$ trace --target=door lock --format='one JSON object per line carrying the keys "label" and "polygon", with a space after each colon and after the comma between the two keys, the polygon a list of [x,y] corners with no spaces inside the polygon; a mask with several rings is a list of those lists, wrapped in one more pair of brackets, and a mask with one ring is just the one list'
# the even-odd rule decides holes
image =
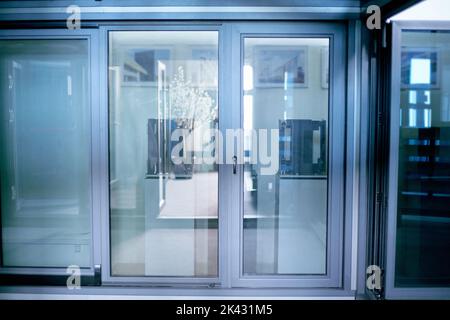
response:
{"label": "door lock", "polygon": [[232,157],[233,161],[233,174],[236,174],[237,172],[237,157],[236,155]]}

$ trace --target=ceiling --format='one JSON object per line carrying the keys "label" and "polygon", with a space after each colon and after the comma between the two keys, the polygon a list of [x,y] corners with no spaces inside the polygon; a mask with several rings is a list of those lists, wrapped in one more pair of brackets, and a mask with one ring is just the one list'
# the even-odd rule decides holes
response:
{"label": "ceiling", "polygon": [[358,19],[366,6],[373,4],[381,6],[383,15],[386,18],[422,0],[151,0],[80,0],[76,1],[70,0],[60,0],[46,1],[36,0],[10,1],[0,0],[0,21],[64,20],[67,18],[67,8],[75,3],[82,9],[82,17],[83,21],[102,20],[160,20],[176,18],[194,20],[256,20],[260,19],[279,20],[335,20]]}

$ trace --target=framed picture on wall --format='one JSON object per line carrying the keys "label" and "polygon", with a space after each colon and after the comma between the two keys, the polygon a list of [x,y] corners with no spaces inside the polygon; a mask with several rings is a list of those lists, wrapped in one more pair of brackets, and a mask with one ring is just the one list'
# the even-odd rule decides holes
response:
{"label": "framed picture on wall", "polygon": [[134,83],[152,83],[156,85],[158,80],[158,60],[164,63],[168,66],[171,56],[171,50],[168,48],[154,48],[148,49],[142,48],[144,49],[131,49],[126,52],[123,62],[123,72],[122,81],[129,84]]}
{"label": "framed picture on wall", "polygon": [[254,57],[255,57],[254,66],[254,71],[255,87],[281,87],[288,86],[304,88],[308,87],[308,72],[307,68],[308,56],[308,47],[304,46],[260,46],[255,48]]}
{"label": "framed picture on wall", "polygon": [[328,47],[325,47],[321,48],[321,85],[323,89],[328,89],[329,87],[329,49]]}
{"label": "framed picture on wall", "polygon": [[440,70],[439,63],[439,53],[437,48],[425,48],[403,47],[401,55],[401,84],[402,88],[415,89],[434,89],[439,88],[439,77],[440,79],[439,70]]}

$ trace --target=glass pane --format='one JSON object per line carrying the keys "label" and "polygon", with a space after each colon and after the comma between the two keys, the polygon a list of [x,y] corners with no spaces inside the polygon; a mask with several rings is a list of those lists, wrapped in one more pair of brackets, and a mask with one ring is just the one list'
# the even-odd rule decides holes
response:
{"label": "glass pane", "polygon": [[111,32],[110,37],[109,73],[110,77],[110,162],[111,254],[112,276],[162,276],[213,277],[218,275],[218,165],[215,161],[205,161],[215,150],[214,130],[218,128],[218,33],[214,31],[134,31],[130,32]]}
{"label": "glass pane", "polygon": [[398,189],[397,228],[395,285],[399,287],[450,286],[450,134],[450,32],[408,32],[402,33],[401,91]]}
{"label": "glass pane", "polygon": [[246,275],[326,274],[327,226],[327,142],[329,62],[329,39],[289,38],[245,38],[245,57],[243,69],[244,147],[245,160],[244,185],[244,217],[243,270]]}
{"label": "glass pane", "polygon": [[88,40],[0,40],[0,133],[2,254],[3,265],[9,267],[66,267],[72,264],[88,268],[91,264],[91,224],[90,119]]}

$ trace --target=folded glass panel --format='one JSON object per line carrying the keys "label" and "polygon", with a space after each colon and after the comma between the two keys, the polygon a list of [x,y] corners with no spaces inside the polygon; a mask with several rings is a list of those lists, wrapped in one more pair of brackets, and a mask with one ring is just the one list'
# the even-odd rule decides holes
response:
{"label": "folded glass panel", "polygon": [[450,33],[438,31],[403,31],[402,36],[401,61],[401,89],[399,135],[399,145],[396,248],[395,287],[425,287],[450,286],[450,44]]}

